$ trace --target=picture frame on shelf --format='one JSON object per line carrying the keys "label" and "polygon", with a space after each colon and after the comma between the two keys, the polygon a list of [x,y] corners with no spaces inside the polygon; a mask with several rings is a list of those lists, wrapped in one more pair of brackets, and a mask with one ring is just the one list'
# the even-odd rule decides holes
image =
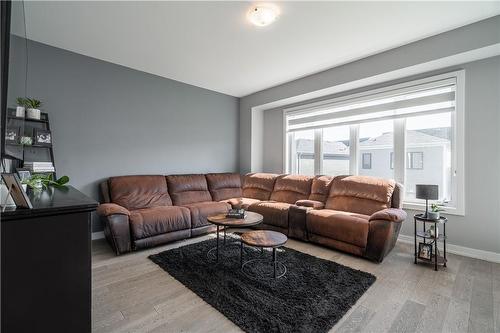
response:
{"label": "picture frame on shelf", "polygon": [[16,171],[21,182],[25,181],[23,180],[29,180],[27,179],[31,178],[31,173],[30,169],[26,168],[16,168]]}
{"label": "picture frame on shelf", "polygon": [[51,132],[50,130],[40,129],[38,129],[38,128],[34,130],[34,140],[33,145],[51,147],[52,145],[52,139]]}
{"label": "picture frame on shelf", "polygon": [[429,261],[432,259],[433,251],[432,244],[430,243],[424,243],[420,242],[418,248],[418,258],[421,259]]}
{"label": "picture frame on shelf", "polygon": [[[6,173],[1,175],[4,183],[8,190],[7,199],[10,194],[17,208],[18,207],[32,209],[33,207],[31,202],[29,198],[23,188],[20,180],[17,174],[13,173]],[[4,203],[1,204],[4,206]]]}
{"label": "picture frame on shelf", "polygon": [[7,127],[5,131],[5,142],[8,143],[18,143],[19,138],[20,134],[20,127]]}

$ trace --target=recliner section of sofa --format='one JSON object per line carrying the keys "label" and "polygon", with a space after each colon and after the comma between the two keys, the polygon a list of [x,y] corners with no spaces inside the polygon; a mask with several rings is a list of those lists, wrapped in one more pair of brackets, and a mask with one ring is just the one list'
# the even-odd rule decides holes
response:
{"label": "recliner section of sofa", "polygon": [[289,208],[298,201],[309,198],[313,177],[297,175],[281,175],[276,177],[275,183],[272,191],[267,201],[262,201],[249,205],[248,210],[258,213],[264,216],[264,220],[262,224],[257,227],[278,231],[288,235],[289,231]]}
{"label": "recliner section of sofa", "polygon": [[226,212],[230,208],[244,208],[263,215],[264,221],[258,228],[277,230],[293,238],[320,244],[380,262],[394,246],[401,226],[407,214],[401,209],[402,186],[391,180],[362,176],[319,176],[281,175],[265,173],[253,173],[243,176],[233,173],[213,173],[204,175],[132,176],[113,177],[100,185],[105,203],[99,206],[98,213],[104,219],[106,237],[118,254],[141,248],[153,246],[184,238],[192,237],[213,231],[215,227],[206,220],[208,216]]}

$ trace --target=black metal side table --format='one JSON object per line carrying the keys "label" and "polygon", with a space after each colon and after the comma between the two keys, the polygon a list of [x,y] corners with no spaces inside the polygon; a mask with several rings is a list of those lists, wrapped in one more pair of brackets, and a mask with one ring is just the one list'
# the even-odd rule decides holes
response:
{"label": "black metal side table", "polygon": [[[414,215],[414,263],[416,264],[420,261],[434,264],[435,271],[437,271],[439,266],[446,267],[447,260],[446,257],[446,230],[447,218],[442,216],[438,219],[427,218],[425,213]],[[417,246],[417,239],[423,239],[423,244],[430,244],[434,249],[430,259],[424,259],[419,257]],[[443,241],[443,256],[439,255],[438,245],[437,247],[438,241]],[[434,228],[434,235],[430,234],[427,224],[433,224]],[[417,231],[417,226],[418,222],[422,222],[422,231]],[[438,225],[442,226],[442,234],[438,233]]]}

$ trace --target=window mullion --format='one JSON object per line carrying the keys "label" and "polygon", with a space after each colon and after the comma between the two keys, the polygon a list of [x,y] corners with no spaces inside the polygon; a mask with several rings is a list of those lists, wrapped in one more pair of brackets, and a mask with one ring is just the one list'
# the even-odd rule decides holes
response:
{"label": "window mullion", "polygon": [[359,124],[350,126],[349,149],[349,173],[352,175],[358,175],[359,170],[358,169],[358,162],[360,157],[359,146]]}
{"label": "window mullion", "polygon": [[315,175],[319,175],[322,174],[322,170],[323,168],[322,164],[323,156],[323,133],[322,129],[316,129],[314,133],[314,171]]}
{"label": "window mullion", "polygon": [[406,146],[406,119],[394,119],[394,143],[393,141],[394,148],[394,178],[398,183],[405,184],[405,174],[406,170],[405,166]]}

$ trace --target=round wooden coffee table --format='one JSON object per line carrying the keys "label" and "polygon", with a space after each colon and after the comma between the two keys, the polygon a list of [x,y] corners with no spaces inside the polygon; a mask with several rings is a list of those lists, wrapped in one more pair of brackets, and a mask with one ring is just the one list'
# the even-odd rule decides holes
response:
{"label": "round wooden coffee table", "polygon": [[[254,262],[261,261],[269,261],[263,258],[259,258],[253,259],[243,262],[243,244],[263,249],[264,248],[272,248],[273,278],[280,278],[286,274],[286,266],[282,263],[277,261],[277,254],[276,249],[284,245],[288,240],[287,236],[279,232],[267,230],[256,230],[246,232],[241,235],[241,242],[240,257],[241,269],[243,273],[252,278],[257,277],[248,274],[245,270],[245,266]],[[281,272],[277,276],[277,268],[279,268]]]}
{"label": "round wooden coffee table", "polygon": [[214,251],[216,252],[215,259],[219,262],[219,237],[220,229],[223,228],[224,234],[223,242],[226,246],[226,233],[227,229],[232,228],[246,228],[260,224],[263,220],[263,215],[253,212],[245,211],[245,218],[242,219],[226,217],[226,214],[220,214],[212,216],[207,217],[207,220],[211,223],[217,226],[217,245],[213,248],[208,251],[207,257],[211,258]]}

